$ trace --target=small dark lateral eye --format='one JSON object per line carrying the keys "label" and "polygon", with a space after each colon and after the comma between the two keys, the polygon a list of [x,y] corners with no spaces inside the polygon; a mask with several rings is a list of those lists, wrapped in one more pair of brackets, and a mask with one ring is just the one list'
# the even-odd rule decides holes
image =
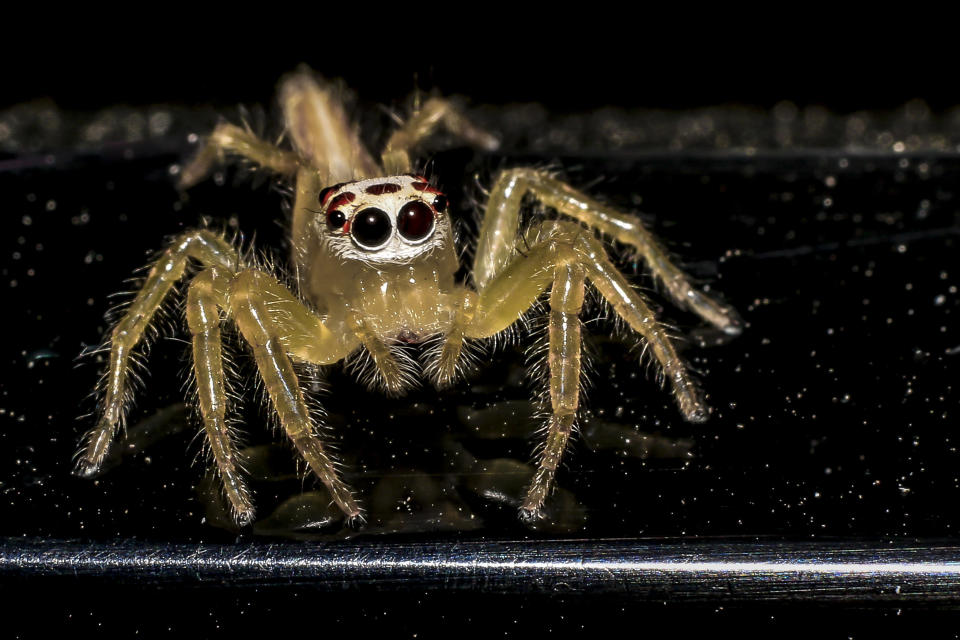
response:
{"label": "small dark lateral eye", "polygon": [[387,193],[395,193],[401,189],[400,185],[393,183],[382,183],[369,186],[365,190],[366,194],[377,195],[381,195]]}
{"label": "small dark lateral eye", "polygon": [[351,222],[350,233],[360,246],[366,248],[376,248],[383,244],[390,236],[392,228],[388,214],[377,208],[370,207],[360,211],[354,215]]}
{"label": "small dark lateral eye", "polygon": [[328,211],[327,217],[328,223],[331,228],[338,229],[342,228],[346,221],[346,214],[339,210]]}
{"label": "small dark lateral eye", "polygon": [[448,206],[448,201],[446,196],[442,195],[437,195],[433,202],[433,206],[435,210],[439,213],[444,213]]}
{"label": "small dark lateral eye", "polygon": [[401,236],[410,241],[417,241],[422,240],[430,234],[434,226],[434,212],[428,205],[421,201],[414,201],[402,206],[397,218],[398,229]]}

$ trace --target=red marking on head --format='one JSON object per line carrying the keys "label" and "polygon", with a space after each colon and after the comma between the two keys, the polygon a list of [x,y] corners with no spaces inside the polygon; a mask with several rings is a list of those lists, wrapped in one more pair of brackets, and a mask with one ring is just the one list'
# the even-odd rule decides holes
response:
{"label": "red marking on head", "polygon": [[347,183],[341,183],[327,187],[320,191],[319,198],[321,206],[325,206],[327,202],[334,192],[335,192]]}
{"label": "red marking on head", "polygon": [[344,234],[348,234],[350,229],[350,220],[348,219],[344,224],[342,228],[342,230]]}
{"label": "red marking on head", "polygon": [[421,191],[425,193],[436,194],[441,194],[441,191],[436,188],[431,186],[426,182],[414,182],[411,186],[416,190]]}
{"label": "red marking on head", "polygon": [[349,192],[345,192],[333,198],[328,207],[332,209],[351,203],[355,200],[355,194]]}
{"label": "red marking on head", "polygon": [[366,194],[377,195],[381,195],[385,193],[394,193],[401,190],[401,186],[394,183],[382,183],[369,186],[365,189]]}

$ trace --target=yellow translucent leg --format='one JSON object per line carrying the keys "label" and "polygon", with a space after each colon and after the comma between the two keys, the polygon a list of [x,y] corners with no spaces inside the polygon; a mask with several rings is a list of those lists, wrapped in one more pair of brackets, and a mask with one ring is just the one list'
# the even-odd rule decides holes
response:
{"label": "yellow translucent leg", "polygon": [[227,307],[227,292],[230,276],[222,270],[212,268],[204,271],[191,282],[187,298],[186,312],[188,324],[192,335],[193,355],[193,367],[197,385],[198,398],[207,439],[235,520],[242,526],[254,521],[254,509],[249,491],[241,475],[236,452],[226,420],[227,397],[225,391],[220,325],[220,309]]}
{"label": "yellow translucent leg", "polygon": [[312,73],[305,68],[286,76],[280,83],[279,98],[288,132],[297,151],[317,172],[323,186],[384,175],[360,140],[356,127],[350,124],[342,104],[334,89],[328,86],[320,86]]}
{"label": "yellow translucent leg", "polygon": [[110,354],[108,371],[104,378],[100,418],[96,426],[87,433],[77,472],[82,475],[91,476],[98,470],[118,428],[124,419],[129,400],[131,369],[131,356],[172,287],[184,274],[188,261],[192,258],[207,266],[217,266],[229,271],[235,270],[239,258],[234,248],[221,236],[205,230],[186,232],[178,237],[156,262],[149,272],[143,286],[111,334],[109,345]]}
{"label": "yellow translucent leg", "polygon": [[694,312],[711,324],[731,335],[738,335],[742,329],[742,322],[734,309],[715,300],[693,287],[686,275],[670,261],[667,254],[636,217],[618,211],[591,198],[542,171],[531,169],[513,169],[501,173],[493,186],[481,229],[474,266],[474,281],[480,288],[509,263],[513,254],[518,227],[521,201],[527,193],[534,195],[539,201],[563,214],[577,219],[625,244],[634,248],[677,304]]}
{"label": "yellow translucent leg", "polygon": [[[495,335],[512,325],[534,304],[546,288],[552,284],[550,303],[549,348],[550,391],[552,414],[547,427],[547,435],[537,470],[521,509],[524,518],[536,517],[549,493],[557,469],[573,428],[579,403],[581,324],[578,317],[584,298],[584,269],[576,263],[577,257],[573,247],[577,229],[572,228],[566,233],[561,232],[534,245],[508,265],[476,295],[475,308],[463,330],[465,337],[480,338]],[[466,297],[474,307],[472,297]]]}
{"label": "yellow translucent leg", "polygon": [[574,263],[582,267],[591,283],[631,328],[638,332],[645,341],[670,384],[677,403],[686,420],[699,423],[707,419],[708,411],[695,382],[677,353],[669,336],[650,308],[610,261],[601,242],[574,223],[564,222],[550,222],[541,226],[540,233],[546,237],[505,267],[480,291],[473,323],[464,331],[467,337],[480,338],[492,336],[513,324],[536,300],[549,284],[557,267]]}
{"label": "yellow translucent leg", "polygon": [[268,317],[272,333],[287,354],[295,360],[318,365],[334,364],[342,360],[359,345],[357,338],[350,335],[338,336],[324,325],[321,319],[274,277],[262,271],[249,270],[237,277],[246,281],[250,291],[256,295]]}
{"label": "yellow translucent leg", "polygon": [[548,494],[574,425],[579,404],[581,361],[581,324],[579,318],[584,299],[585,280],[584,269],[578,264],[561,265],[556,270],[550,296],[549,341],[548,361],[550,376],[550,394],[552,414],[548,424],[547,435],[537,470],[520,511],[525,518],[532,518],[538,515]]}
{"label": "yellow translucent leg", "polygon": [[362,512],[349,487],[339,476],[335,462],[326,450],[317,434],[294,368],[279,337],[278,326],[262,292],[276,284],[269,275],[252,270],[240,273],[231,283],[230,292],[231,313],[245,339],[252,347],[258,370],[282,426],[297,451],[328,489],[334,501],[350,521],[362,517]]}
{"label": "yellow translucent leg", "polygon": [[540,238],[497,272],[476,295],[475,309],[461,332],[468,338],[490,337],[509,327],[534,304],[545,289],[552,284],[550,304],[549,345],[550,392],[552,411],[545,444],[537,470],[521,510],[525,517],[537,516],[545,500],[573,428],[579,403],[581,325],[578,316],[583,303],[585,279],[591,283],[630,327],[641,335],[670,382],[673,395],[685,419],[695,422],[707,420],[708,412],[695,383],[679,357],[669,337],[648,306],[609,260],[601,242],[575,222],[547,222],[530,233],[528,238]]}
{"label": "yellow translucent leg", "polygon": [[255,136],[251,131],[231,124],[223,123],[217,126],[193,160],[181,170],[179,184],[181,188],[189,188],[207,176],[215,164],[223,161],[227,153],[235,153],[260,166],[285,176],[292,177],[296,172],[299,165],[299,159],[295,153],[281,149]]}
{"label": "yellow translucent leg", "polygon": [[381,156],[383,167],[388,175],[406,174],[412,171],[410,152],[442,125],[452,134],[477,147],[488,150],[495,150],[499,144],[496,138],[474,125],[449,101],[441,98],[431,98],[391,136]]}
{"label": "yellow translucent leg", "polygon": [[492,280],[479,290],[476,308],[472,320],[462,333],[469,338],[484,338],[494,336],[512,325],[526,313],[553,280],[555,267],[572,262],[575,257],[570,240],[551,239],[534,245],[508,265]]}
{"label": "yellow translucent leg", "polygon": [[630,327],[641,335],[662,369],[665,377],[669,382],[676,401],[685,419],[691,422],[704,422],[708,417],[708,409],[693,378],[677,353],[668,334],[649,307],[607,257],[602,243],[591,235],[579,234],[576,239],[579,262],[583,265],[591,283]]}

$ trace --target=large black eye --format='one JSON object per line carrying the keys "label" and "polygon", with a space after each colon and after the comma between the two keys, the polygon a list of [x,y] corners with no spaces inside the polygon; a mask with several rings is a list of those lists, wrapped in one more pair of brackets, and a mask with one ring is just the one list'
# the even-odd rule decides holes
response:
{"label": "large black eye", "polygon": [[353,217],[350,227],[350,233],[357,244],[364,248],[371,249],[379,248],[389,239],[392,229],[388,214],[379,209],[370,207],[357,212]]}
{"label": "large black eye", "polygon": [[430,235],[434,227],[435,217],[433,210],[422,201],[412,201],[402,207],[397,217],[397,224],[399,232],[405,239],[414,242],[423,240]]}

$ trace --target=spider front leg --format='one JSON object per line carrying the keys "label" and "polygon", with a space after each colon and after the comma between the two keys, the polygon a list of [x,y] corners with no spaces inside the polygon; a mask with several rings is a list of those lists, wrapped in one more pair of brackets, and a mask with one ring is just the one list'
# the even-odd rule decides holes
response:
{"label": "spider front leg", "polygon": [[118,428],[124,419],[129,400],[133,350],[137,347],[174,284],[183,277],[189,259],[195,259],[207,266],[218,266],[229,272],[235,271],[239,259],[236,251],[224,238],[205,230],[186,232],[178,237],[156,262],[149,272],[144,284],[122,318],[113,330],[109,342],[109,367],[103,381],[103,396],[99,420],[96,426],[88,432],[77,468],[78,474],[91,477],[98,471]]}
{"label": "spider front leg", "polygon": [[581,370],[581,324],[579,316],[584,300],[585,278],[584,269],[578,264],[572,263],[558,267],[555,271],[550,297],[548,362],[550,378],[550,395],[552,412],[538,470],[532,481],[521,509],[527,518],[538,514],[547,496],[573,428],[579,405],[579,390]]}
{"label": "spider front leg", "polygon": [[584,301],[585,285],[585,271],[575,249],[577,227],[571,227],[553,237],[536,242],[525,255],[519,255],[477,294],[468,293],[463,298],[470,302],[464,306],[471,310],[464,318],[460,327],[454,326],[455,332],[469,338],[483,338],[496,335],[510,326],[533,305],[547,287],[551,287],[548,341],[549,392],[552,410],[537,470],[520,510],[526,520],[538,515],[548,494],[574,426],[579,405],[581,362],[581,326],[579,316]]}
{"label": "spider front leg", "polygon": [[220,310],[227,307],[227,292],[232,274],[221,269],[208,268],[191,281],[187,296],[186,313],[189,328],[192,335],[192,357],[199,404],[210,450],[221,479],[236,522],[243,526],[253,521],[254,509],[249,491],[240,472],[235,448],[226,419],[227,402],[220,327]]}
{"label": "spider front leg", "polygon": [[721,303],[695,288],[684,273],[672,263],[664,250],[636,217],[620,212],[591,198],[542,171],[524,168],[505,171],[500,174],[491,191],[478,243],[474,269],[474,277],[477,287],[490,280],[512,258],[518,227],[521,201],[528,192],[536,197],[539,201],[565,215],[572,217],[633,248],[644,261],[677,304],[692,311],[709,323],[730,335],[738,335],[742,330],[742,323],[734,308]]}
{"label": "spider front leg", "polygon": [[349,487],[339,476],[335,463],[317,434],[290,356],[312,364],[331,364],[344,358],[357,344],[352,338],[336,336],[311,312],[282,285],[266,273],[251,269],[240,273],[232,281],[229,288],[230,313],[253,352],[258,370],[283,429],[299,454],[328,489],[334,501],[350,521],[362,519],[362,512]]}

